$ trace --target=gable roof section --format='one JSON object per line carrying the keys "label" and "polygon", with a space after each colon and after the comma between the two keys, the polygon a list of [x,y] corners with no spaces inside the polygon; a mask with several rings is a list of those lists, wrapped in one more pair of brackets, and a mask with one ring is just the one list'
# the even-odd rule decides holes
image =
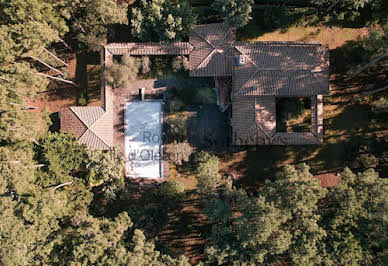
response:
{"label": "gable roof section", "polygon": [[190,34],[189,41],[194,48],[194,50],[189,54],[190,68],[190,76],[204,77],[205,76],[232,76],[234,57],[233,44],[236,39],[236,31],[223,23],[213,23],[215,24],[197,25]]}
{"label": "gable roof section", "polygon": [[[111,112],[106,112],[102,107],[84,106],[73,106],[68,109],[79,119],[79,121],[83,124],[84,130],[83,134],[78,134],[79,141],[86,144],[88,147],[98,149],[108,149],[113,145],[113,141],[111,132],[109,122],[113,120],[109,118]],[[73,125],[72,125],[70,130],[74,132]]]}
{"label": "gable roof section", "polygon": [[79,139],[80,142],[85,144],[90,148],[106,150],[109,149],[109,146],[96,135],[92,130],[88,129]]}
{"label": "gable roof section", "polygon": [[78,117],[70,108],[62,108],[60,111],[60,126],[61,130],[65,131],[72,132],[77,139],[79,139],[85,132],[88,128],[87,127]]}
{"label": "gable roof section", "polygon": [[237,42],[234,44],[236,55],[244,55],[247,59],[245,64],[241,66],[235,66],[233,80],[233,96],[257,96],[264,95],[287,96],[308,96],[329,93],[329,72],[328,53],[327,48],[317,43],[291,42]]}
{"label": "gable roof section", "polygon": [[73,106],[69,108],[77,115],[77,116],[87,127],[91,127],[94,123],[96,121],[104,114],[104,110],[99,106],[94,107],[88,106]]}

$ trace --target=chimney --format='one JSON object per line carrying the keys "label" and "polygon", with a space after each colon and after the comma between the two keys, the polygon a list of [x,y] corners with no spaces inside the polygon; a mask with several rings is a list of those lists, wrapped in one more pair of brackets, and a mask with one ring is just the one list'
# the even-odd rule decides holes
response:
{"label": "chimney", "polygon": [[139,88],[139,100],[144,101],[145,99],[145,88]]}

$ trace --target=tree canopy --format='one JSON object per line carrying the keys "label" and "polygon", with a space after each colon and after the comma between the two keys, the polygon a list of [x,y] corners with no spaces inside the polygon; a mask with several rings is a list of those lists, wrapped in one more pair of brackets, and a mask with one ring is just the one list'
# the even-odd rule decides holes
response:
{"label": "tree canopy", "polygon": [[387,237],[387,207],[386,203],[387,180],[380,178],[372,169],[356,175],[346,168],[339,186],[327,190],[320,187],[319,181],[313,178],[306,165],[301,165],[296,168],[287,166],[274,182],[267,181],[255,196],[249,196],[243,189],[224,189],[219,196],[210,201],[204,211],[208,215],[213,227],[206,251],[210,263],[267,264],[279,262],[288,262],[299,265],[319,264],[323,263],[328,265],[343,264],[364,264],[381,263],[387,259],[386,249]]}
{"label": "tree canopy", "polygon": [[196,16],[193,12],[192,8],[186,0],[182,1],[174,0],[152,0],[150,1],[142,0],[140,6],[132,8],[131,31],[133,36],[142,41],[156,41],[167,42],[180,41],[189,35],[196,21]]}
{"label": "tree canopy", "polygon": [[116,24],[127,25],[128,23],[127,14],[128,4],[124,3],[120,4],[115,0],[88,0],[86,1],[82,1],[78,7],[70,10],[74,20],[72,26],[75,31],[78,32],[78,41],[82,44],[84,44],[87,50],[95,51],[99,51],[102,45],[106,45],[109,35],[114,35],[113,25]]}
{"label": "tree canopy", "polygon": [[237,28],[241,28],[248,24],[248,23],[252,18],[251,16],[253,0],[214,0],[211,6],[215,11],[219,13],[223,20],[232,27]]}

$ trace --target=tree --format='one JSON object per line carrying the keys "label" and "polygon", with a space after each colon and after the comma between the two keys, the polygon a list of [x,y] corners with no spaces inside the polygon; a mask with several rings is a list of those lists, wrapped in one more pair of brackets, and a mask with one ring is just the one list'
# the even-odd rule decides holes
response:
{"label": "tree", "polygon": [[199,193],[204,196],[208,196],[211,194],[216,192],[217,188],[221,183],[221,176],[219,173],[219,161],[218,157],[208,152],[204,151],[200,151],[200,152],[192,154],[190,160],[194,168],[198,182],[197,186]]}
{"label": "tree", "polygon": [[187,1],[169,0],[152,0],[150,1],[142,0],[140,7],[132,8],[131,31],[133,36],[142,41],[152,41],[169,42],[180,41],[189,35],[196,22],[196,15],[193,13],[192,8]]}
{"label": "tree", "polygon": [[112,84],[117,88],[129,88],[132,82],[135,81],[139,72],[140,63],[136,58],[132,57],[127,53],[123,55],[120,63],[114,62],[106,67],[104,71],[104,76],[106,80]]}
{"label": "tree", "polygon": [[388,260],[388,200],[386,196],[388,193],[388,180],[383,178],[379,178],[378,173],[371,169],[365,171],[356,175],[346,168],[342,174],[340,183],[335,187],[330,189],[328,195],[328,200],[324,202],[321,213],[322,217],[320,223],[327,233],[324,250],[326,254],[325,264],[332,265],[364,265],[369,264],[384,265]]}
{"label": "tree", "polygon": [[45,116],[41,117],[36,113],[29,112],[22,98],[12,90],[8,90],[7,88],[0,85],[0,143],[7,144],[14,143],[31,139],[36,137],[40,134],[41,130],[43,131],[48,128],[47,121]]}
{"label": "tree", "polygon": [[141,57],[140,61],[141,73],[144,74],[148,74],[151,70],[151,62],[149,57],[148,56],[145,56]]}
{"label": "tree", "polygon": [[360,11],[367,6],[373,1],[369,0],[346,0],[342,1],[336,0],[313,0],[313,3],[320,7],[322,9],[326,22],[333,21],[341,21],[345,20],[349,21],[353,21],[360,16]]}
{"label": "tree", "polygon": [[36,145],[36,158],[39,163],[44,164],[44,167],[37,169],[37,183],[42,186],[48,186],[72,180],[74,178],[70,175],[79,169],[86,156],[86,149],[85,145],[81,145],[73,135],[61,132],[62,133],[56,133],[50,134],[38,140],[40,145]]}
{"label": "tree", "polygon": [[205,249],[210,263],[226,264],[230,263],[243,264],[270,264],[278,262],[300,265],[320,264],[331,265],[360,265],[371,264],[384,265],[388,258],[387,246],[388,234],[387,201],[388,183],[386,179],[379,178],[377,173],[371,169],[357,175],[353,174],[348,168],[341,174],[341,180],[337,186],[328,190],[321,188],[318,180],[312,178],[306,165],[301,165],[297,167],[286,166],[283,172],[278,175],[275,181],[267,181],[263,187],[254,196],[250,196],[242,189],[224,189],[215,197],[209,203],[204,210],[213,225],[209,243]]}
{"label": "tree", "polygon": [[313,179],[306,165],[295,167],[287,166],[274,182],[267,181],[262,189],[258,191],[257,196],[248,196],[244,190],[230,189],[224,190],[220,196],[211,201],[205,209],[205,213],[213,224],[212,233],[210,239],[212,244],[207,245],[206,251],[210,262],[221,264],[225,263],[250,264],[254,265],[261,264],[270,264],[286,260],[297,265],[319,264],[322,258],[319,254],[319,244],[326,235],[324,230],[318,224],[319,218],[317,204],[325,195],[325,190],[320,187],[318,180]]}
{"label": "tree", "polygon": [[110,34],[114,34],[112,27],[115,24],[119,24],[124,25],[128,24],[127,13],[128,4],[124,3],[120,4],[115,0],[88,0],[80,3],[79,8],[70,8],[70,14],[72,14],[74,21],[72,26],[75,31],[78,32],[78,40],[85,45],[88,50],[94,51],[98,51],[101,49],[101,45],[105,45]]}
{"label": "tree", "polygon": [[237,28],[241,28],[248,24],[248,23],[252,18],[251,16],[253,0],[214,0],[211,6],[215,11],[219,13],[224,21],[232,27]]}
{"label": "tree", "polygon": [[86,161],[85,166],[88,171],[88,184],[91,186],[101,186],[106,198],[111,201],[116,199],[118,192],[124,188],[124,175],[123,171],[124,163],[123,155],[121,153],[117,148],[113,148],[113,149],[106,152],[105,151],[95,150],[88,151],[88,157]]}
{"label": "tree", "polygon": [[172,68],[174,72],[183,71],[185,71],[189,69],[189,61],[187,57],[183,56],[177,56],[176,58],[175,56],[172,62]]}

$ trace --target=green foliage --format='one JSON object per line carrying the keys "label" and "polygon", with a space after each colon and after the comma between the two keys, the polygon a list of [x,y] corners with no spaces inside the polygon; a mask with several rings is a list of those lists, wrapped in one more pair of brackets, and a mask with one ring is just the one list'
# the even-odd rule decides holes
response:
{"label": "green foliage", "polygon": [[215,0],[212,4],[212,8],[217,12],[219,12],[224,21],[232,27],[241,28],[248,24],[248,23],[252,18],[251,16],[253,0]]}
{"label": "green foliage", "polygon": [[38,140],[40,145],[36,147],[36,159],[40,164],[44,164],[44,167],[37,169],[37,184],[44,186],[52,185],[68,181],[72,179],[71,174],[79,169],[86,156],[86,148],[84,145],[80,145],[75,137],[67,133],[60,132],[62,133],[56,133],[50,134]]}
{"label": "green foliage", "polygon": [[0,143],[13,143],[26,140],[27,139],[34,138],[40,134],[40,129],[47,129],[47,124],[45,125],[44,117],[40,117],[35,113],[30,113],[24,103],[23,98],[21,97],[13,91],[5,88],[0,85]]}
{"label": "green foliage", "polygon": [[299,117],[302,113],[304,109],[304,104],[301,98],[298,98],[294,97],[292,98],[280,98],[277,102],[277,110],[282,119],[288,120],[290,119]]}
{"label": "green foliage", "polygon": [[176,56],[178,57],[174,57],[174,59],[172,61],[172,68],[174,72],[185,71],[189,69],[189,62],[187,57],[183,56]]}
{"label": "green foliage", "polygon": [[287,11],[284,7],[270,6],[271,7],[266,7],[264,11],[263,18],[264,26],[267,28],[275,29],[276,28],[282,28],[289,23],[289,19],[287,15]]}
{"label": "green foliage", "polygon": [[131,31],[133,36],[142,41],[156,41],[167,42],[180,41],[188,36],[196,21],[196,17],[194,14],[190,5],[187,1],[169,0],[152,0],[150,1],[142,0],[140,7],[132,8]]}
{"label": "green foliage", "polygon": [[174,181],[169,181],[161,184],[159,188],[157,193],[160,197],[164,198],[169,201],[180,201],[184,198],[185,194],[185,187],[183,183],[176,181],[172,180]]}
{"label": "green foliage", "polygon": [[107,81],[111,83],[116,87],[123,88],[129,88],[132,82],[136,80],[138,73],[139,73],[140,63],[136,58],[132,57],[128,54],[124,54],[121,59],[121,63],[112,62],[112,64],[108,65],[104,71],[104,76]]}
{"label": "green foliage", "polygon": [[219,173],[219,161],[218,157],[208,152],[204,151],[201,151],[197,153],[193,153],[190,157],[190,161],[195,171],[198,182],[197,186],[199,193],[206,196],[216,192],[217,188],[221,183],[222,179]]}
{"label": "green foliage", "polygon": [[320,264],[319,243],[325,236],[325,231],[318,227],[317,202],[325,196],[325,190],[321,188],[318,181],[312,178],[306,165],[302,165],[297,168],[287,166],[274,182],[267,182],[255,197],[249,197],[246,192],[242,190],[230,189],[224,190],[220,197],[210,201],[205,211],[213,225],[211,237],[212,244],[207,245],[206,251],[210,262],[221,264],[225,263],[248,264],[254,265],[261,264],[270,264],[283,259],[297,265]]}
{"label": "green foliage", "polygon": [[[0,0],[0,24],[2,35],[6,36],[6,38],[1,38],[0,43],[1,47],[7,47],[7,51],[3,51],[9,53],[6,61],[11,61],[12,56],[17,57],[26,52],[39,49],[48,45],[55,41],[57,41],[59,36],[64,35],[68,30],[64,20],[51,4],[43,0]],[[0,59],[3,58],[0,54]]]}
{"label": "green foliage", "polygon": [[361,154],[356,158],[355,163],[356,163],[358,167],[366,169],[370,168],[374,168],[378,166],[379,162],[379,159],[375,156],[372,154],[368,153],[364,153],[362,154]]}
{"label": "green foliage", "polygon": [[151,70],[151,61],[149,57],[148,56],[145,56],[141,57],[140,61],[141,73],[144,74],[148,74]]}
{"label": "green foliage", "polygon": [[[346,0],[342,1],[330,0],[313,0],[312,2],[318,6],[323,10],[324,18],[325,21],[341,21],[345,20],[349,21],[353,21],[360,16],[362,9],[370,5],[372,1],[370,0]],[[330,8],[330,12],[324,12],[329,8]]]}
{"label": "green foliage", "polygon": [[209,243],[205,249],[210,263],[226,264],[230,263],[254,265],[261,264],[270,264],[283,261],[298,265],[324,264],[329,265],[357,265],[374,264],[383,265],[387,258],[387,240],[388,234],[387,201],[388,183],[386,179],[378,178],[378,174],[371,169],[357,175],[353,174],[349,169],[345,169],[340,182],[337,186],[327,190],[320,187],[319,181],[313,178],[306,165],[301,165],[296,168],[289,166],[272,182],[268,181],[254,196],[250,196],[242,189],[224,189],[218,196],[210,200],[204,211],[208,216],[213,225]]}
{"label": "green foliage", "polygon": [[80,5],[76,10],[75,14],[73,15],[75,20],[72,26],[75,31],[80,33],[78,35],[78,40],[86,46],[90,51],[99,51],[102,45],[107,43],[108,36],[114,34],[111,28],[112,24],[128,24],[127,15],[128,4],[124,3],[120,4],[115,0],[88,0],[86,1],[82,1]]}
{"label": "green foliage", "polygon": [[379,178],[377,173],[371,169],[356,175],[352,173],[349,169],[345,169],[341,176],[341,181],[337,186],[329,190],[328,198],[331,200],[326,201],[322,209],[322,219],[321,223],[327,234],[325,241],[325,263],[329,265],[364,265],[369,264],[384,265],[388,258],[388,225],[387,210],[388,202],[386,196],[388,192],[388,180],[383,178]]}
{"label": "green foliage", "polygon": [[187,131],[188,117],[187,112],[178,112],[174,114],[171,114],[168,118],[167,122],[169,133],[169,137],[172,142],[181,142],[185,140],[187,135]]}
{"label": "green foliage", "polygon": [[124,173],[123,175],[124,161],[123,156],[118,148],[114,148],[108,151],[94,150],[88,151],[88,157],[86,161],[85,166],[88,171],[88,182],[90,186],[101,185],[101,189],[104,193],[106,198],[111,201],[115,200],[117,196],[117,193],[121,191],[124,187]]}
{"label": "green foliage", "polygon": [[385,97],[379,97],[379,98],[371,103],[372,108],[372,112],[376,114],[381,114],[388,113],[388,99]]}

